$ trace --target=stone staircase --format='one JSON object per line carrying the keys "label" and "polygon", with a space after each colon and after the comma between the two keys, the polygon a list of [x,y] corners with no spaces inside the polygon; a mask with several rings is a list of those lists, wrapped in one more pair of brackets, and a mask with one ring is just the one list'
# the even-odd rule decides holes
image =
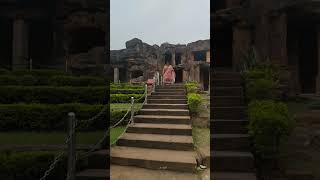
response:
{"label": "stone staircase", "polygon": [[243,89],[241,85],[241,77],[239,73],[228,71],[215,71],[213,77],[213,85],[211,88],[212,93],[211,104],[211,164],[213,172],[210,173],[214,180],[256,180],[253,155],[250,151],[250,142],[246,127],[248,123],[246,119],[246,108],[244,102]]}
{"label": "stone staircase", "polygon": [[114,167],[129,166],[133,166],[147,169],[162,170],[168,170],[182,172],[194,172],[196,168],[196,154],[193,150],[193,146],[192,131],[186,97],[185,89],[183,84],[174,84],[176,85],[164,86],[160,86],[156,87],[156,92],[152,93],[148,98],[148,102],[142,108],[134,118],[134,124],[130,125],[124,135],[117,141],[116,146],[112,147],[111,150],[110,160]]}

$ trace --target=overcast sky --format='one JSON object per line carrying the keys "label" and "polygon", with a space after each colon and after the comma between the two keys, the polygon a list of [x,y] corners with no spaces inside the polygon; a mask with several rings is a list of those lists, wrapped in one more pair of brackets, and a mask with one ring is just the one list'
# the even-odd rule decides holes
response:
{"label": "overcast sky", "polygon": [[110,10],[111,40],[111,48],[112,50],[125,48],[125,42],[135,37],[151,45],[156,44],[160,45],[161,43],[168,42],[174,44],[184,44],[198,40],[206,39],[210,39],[210,0],[111,0]]}

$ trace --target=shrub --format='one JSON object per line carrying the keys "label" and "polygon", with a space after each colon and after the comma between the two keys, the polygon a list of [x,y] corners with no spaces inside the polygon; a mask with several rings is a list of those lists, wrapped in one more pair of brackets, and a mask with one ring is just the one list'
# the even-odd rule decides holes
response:
{"label": "shrub", "polygon": [[[123,118],[127,111],[128,110],[116,110],[112,109],[111,111],[110,118],[110,126],[116,124],[117,122]],[[128,123],[128,119],[129,120],[131,115],[129,111],[128,115],[127,115],[122,123],[119,124],[122,125],[126,125]]]}
{"label": "shrub", "polygon": [[199,112],[199,108],[201,104],[202,100],[200,95],[195,93],[189,93],[187,96],[189,109],[191,114],[197,114]]}
{"label": "shrub", "polygon": [[103,105],[97,105],[77,104],[62,104],[58,105],[38,104],[16,104],[0,105],[0,131],[17,130],[21,131],[25,130],[29,131],[54,130],[64,130],[67,126],[67,115],[70,111],[76,113],[76,117],[79,121],[79,130],[106,129],[107,125],[107,119],[109,111],[104,112],[101,116],[97,118],[93,121],[89,123],[82,123],[83,121],[95,116],[103,109]]}
{"label": "shrub", "polygon": [[[144,100],[144,98],[141,98],[143,95],[144,94],[111,94],[110,97],[110,102],[113,103],[130,103],[131,101],[131,97],[134,97],[136,103],[137,102],[143,102]],[[139,99],[140,97],[140,100],[137,99]]]}
{"label": "shrub", "polygon": [[248,111],[248,116],[250,121],[248,127],[250,136],[252,137],[255,150],[256,154],[259,158],[266,159],[276,159],[279,152],[279,147],[283,141],[289,134],[290,130],[292,126],[292,121],[289,115],[288,108],[284,103],[272,101],[273,100],[266,100],[262,101],[254,101],[249,104]]}
{"label": "shrub", "polygon": [[65,76],[59,75],[61,76],[54,76],[50,78],[48,83],[49,85],[60,86],[102,86],[106,85],[106,83],[104,79],[99,77],[91,76],[78,76],[80,77],[72,76]]}
{"label": "shrub", "polygon": [[278,83],[273,80],[269,79],[255,79],[246,83],[246,96],[250,101],[255,100],[272,99],[276,99],[277,97]]}
{"label": "shrub", "polygon": [[196,93],[198,90],[198,84],[195,82],[189,82],[185,84],[185,86],[188,94],[189,93]]}
{"label": "shrub", "polygon": [[134,85],[127,83],[123,83],[117,84],[111,83],[110,87],[113,89],[144,89],[144,86],[142,85]]}
{"label": "shrub", "polygon": [[123,89],[111,88],[110,90],[110,94],[144,94],[144,89]]}
{"label": "shrub", "polygon": [[103,103],[104,98],[106,98],[107,88],[105,87],[60,87],[38,86],[4,86],[0,88],[0,102],[5,104],[10,103],[18,103],[22,102],[27,103],[39,103],[56,104],[77,102],[80,103],[99,104]]}

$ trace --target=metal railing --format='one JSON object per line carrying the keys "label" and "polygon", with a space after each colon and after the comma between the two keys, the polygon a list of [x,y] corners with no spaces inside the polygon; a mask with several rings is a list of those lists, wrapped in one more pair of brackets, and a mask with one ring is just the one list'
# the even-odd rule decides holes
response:
{"label": "metal railing", "polygon": [[[111,129],[115,128],[121,124],[126,118],[130,112],[130,118],[123,131],[121,135],[117,137],[115,141],[110,143],[110,147],[117,142],[123,135],[126,131],[130,124],[134,124],[134,115],[137,110],[134,106],[135,102],[139,102],[144,97],[144,103],[143,101],[142,106],[147,103],[148,91],[147,83],[144,86],[144,94],[139,98],[135,101],[134,97],[131,97],[131,105],[128,109],[124,116],[115,124],[109,127],[102,138],[88,151],[82,154],[77,157],[76,148],[76,130],[77,126],[81,123],[87,123],[92,122],[98,118],[105,113],[108,109],[108,105],[105,105],[103,109],[96,115],[86,120],[78,121],[75,113],[71,112],[68,113],[68,135],[65,141],[67,148],[68,161],[67,180],[75,180],[76,166],[76,161],[83,158],[87,157],[93,152],[100,148],[102,144],[106,141],[106,138],[109,138],[109,133]],[[52,171],[56,166],[57,164],[62,158],[65,152],[61,152],[56,156],[54,160],[49,167],[49,168],[39,180],[45,180]],[[154,85],[155,87],[155,82]]]}

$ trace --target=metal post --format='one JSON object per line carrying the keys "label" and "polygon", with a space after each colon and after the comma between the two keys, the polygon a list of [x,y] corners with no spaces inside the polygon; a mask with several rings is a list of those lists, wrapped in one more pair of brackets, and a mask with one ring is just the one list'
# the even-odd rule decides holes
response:
{"label": "metal post", "polygon": [[67,180],[75,180],[75,176],[76,160],[76,143],[75,128],[76,124],[75,113],[71,112],[69,112],[68,115],[68,132],[69,137],[68,146],[68,172],[67,177],[69,177],[69,179]]}
{"label": "metal post", "polygon": [[147,100],[148,92],[148,87],[146,83],[145,86],[145,104],[147,104]]}
{"label": "metal post", "polygon": [[134,117],[133,119],[134,115],[134,97],[131,97],[131,120],[134,125]]}

